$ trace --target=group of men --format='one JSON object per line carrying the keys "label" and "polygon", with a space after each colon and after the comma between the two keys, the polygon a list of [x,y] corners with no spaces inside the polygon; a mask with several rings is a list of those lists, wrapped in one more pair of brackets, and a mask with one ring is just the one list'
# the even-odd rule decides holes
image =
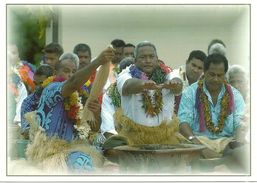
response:
{"label": "group of men", "polygon": [[[79,144],[84,147],[86,143],[79,143],[81,137],[76,127],[81,123],[79,116],[80,112],[85,104],[97,74],[98,67],[111,61],[109,74],[101,96],[96,100],[88,101],[87,106],[93,113],[98,123],[88,123],[91,130],[97,134],[93,140],[89,140],[89,144],[100,147],[102,151],[118,145],[127,144],[160,143],[171,144],[184,142],[203,145],[207,147],[202,153],[204,158],[223,157],[226,152],[244,143],[245,134],[241,133],[241,127],[243,123],[250,123],[246,119],[246,109],[245,105],[248,92],[241,85],[246,85],[247,78],[239,83],[235,72],[244,72],[241,68],[236,66],[237,69],[230,70],[228,61],[226,57],[226,45],[220,40],[214,40],[209,44],[207,56],[202,50],[194,50],[190,53],[185,65],[173,70],[159,59],[155,45],[147,41],[141,42],[135,46],[117,38],[111,42],[112,47],[105,48],[96,58],[92,59],[90,47],[86,44],[79,44],[74,47],[73,53],[63,53],[62,47],[56,43],[51,43],[45,47],[42,63],[34,73],[35,90],[25,99],[21,99],[21,124],[22,134],[29,139],[30,125],[26,113],[33,111],[35,123],[42,129],[31,141],[27,149],[27,158],[38,163],[47,162],[52,157],[65,156],[63,160],[70,171],[88,171],[95,167],[103,165],[104,161],[100,157],[104,154],[97,148],[79,148],[70,144]],[[45,147],[38,147],[41,139],[47,139],[42,146],[53,141],[59,145],[58,139],[65,140],[67,154],[60,154],[61,148],[41,157],[37,157]],[[175,134],[166,129],[167,134],[163,134],[163,129],[175,128],[184,138],[174,138]],[[120,144],[112,143],[119,135],[126,138]],[[134,135],[142,131],[141,135]]]}

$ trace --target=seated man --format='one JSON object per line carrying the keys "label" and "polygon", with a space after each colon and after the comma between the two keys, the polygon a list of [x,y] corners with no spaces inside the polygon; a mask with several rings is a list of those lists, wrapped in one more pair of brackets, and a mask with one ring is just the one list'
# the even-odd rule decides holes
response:
{"label": "seated man", "polygon": [[183,92],[179,108],[178,115],[180,122],[180,131],[190,142],[197,144],[204,144],[208,149],[204,150],[203,153],[204,157],[208,158],[219,157],[223,157],[224,149],[232,145],[234,140],[241,142],[241,137],[239,136],[240,128],[240,123],[244,114],[245,103],[240,93],[235,89],[225,82],[225,75],[228,69],[228,61],[223,55],[217,54],[210,54],[207,58],[204,65],[204,78],[186,88]]}
{"label": "seated man", "polygon": [[172,144],[178,143],[178,139],[174,135],[174,131],[176,131],[176,123],[171,121],[173,116],[174,98],[174,94],[180,94],[182,87],[182,81],[178,78],[170,78],[170,70],[164,65],[159,63],[156,49],[154,45],[147,41],[145,41],[138,44],[135,49],[135,64],[128,67],[119,74],[117,80],[117,87],[121,97],[121,110],[116,111],[115,116],[115,121],[117,128],[118,134],[127,137],[130,144],[163,144],[167,143]]}
{"label": "seated man", "polygon": [[92,168],[102,166],[103,162],[103,156],[93,148],[87,145],[87,138],[91,129],[86,125],[84,126],[80,125],[80,111],[81,107],[77,91],[89,78],[92,72],[98,67],[111,60],[114,56],[114,52],[112,48],[106,48],[95,60],[85,67],[76,72],[79,67],[79,59],[75,54],[67,53],[62,55],[58,64],[57,65],[57,76],[51,77],[44,81],[43,86],[45,87],[42,93],[36,113],[36,116],[31,118],[41,125],[36,133],[32,143],[28,146],[26,154],[29,160],[46,168],[52,168],[52,170],[58,170],[85,171],[92,170]]}
{"label": "seated man", "polygon": [[245,138],[249,143],[250,139],[250,128],[249,130],[250,124],[250,104],[249,87],[247,74],[243,67],[239,65],[233,65],[229,67],[227,74],[227,80],[229,84],[230,84],[238,90],[241,94],[242,95],[246,105],[245,110],[245,116],[242,124],[244,131],[242,131],[242,134],[246,133],[245,134],[246,138]]}
{"label": "seated man", "polygon": [[53,75],[53,69],[48,65],[45,64],[38,67],[34,75],[34,82],[36,87],[36,91],[23,100],[21,107],[21,133],[27,140],[29,137],[29,124],[25,118],[25,114],[28,112],[35,111],[38,105],[38,104],[42,91],[43,88],[41,86],[44,80]]}

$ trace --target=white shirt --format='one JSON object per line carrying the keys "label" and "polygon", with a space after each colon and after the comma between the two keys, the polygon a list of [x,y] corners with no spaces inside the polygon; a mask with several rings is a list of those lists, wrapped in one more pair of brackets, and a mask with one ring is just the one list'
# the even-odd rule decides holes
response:
{"label": "white shirt", "polygon": [[[122,89],[124,84],[126,80],[132,78],[131,74],[129,73],[130,71],[128,66],[126,69],[121,72],[118,76],[117,80],[117,84],[118,90],[121,96],[121,107],[123,111],[124,115],[125,115],[132,120],[138,124],[144,125],[147,126],[159,126],[163,120],[171,120],[172,118],[173,111],[174,105],[174,96],[169,89],[162,89],[163,103],[163,107],[161,112],[157,115],[153,117],[149,115],[147,116],[143,108],[142,107],[142,93],[134,94],[126,96],[122,95]],[[153,90],[149,90],[150,95],[152,98],[155,91]],[[173,78],[171,74],[171,73],[167,75],[167,79],[170,80]]]}
{"label": "white shirt", "polygon": [[102,121],[100,129],[101,129],[101,133],[104,134],[106,132],[112,133],[113,134],[117,134],[114,123],[113,115],[115,112],[115,108],[113,104],[112,105],[112,101],[108,94],[107,93],[109,92],[105,92],[103,96],[101,110],[101,117]]}
{"label": "white shirt", "polygon": [[16,114],[14,118],[14,122],[18,122],[19,127],[20,126],[21,118],[21,106],[23,101],[27,96],[27,91],[25,86],[21,81],[18,86],[18,90],[19,94],[15,99],[16,103]]}
{"label": "white shirt", "polygon": [[[21,80],[18,84],[17,88],[18,92],[18,96],[16,98],[15,96],[16,106],[16,113],[14,118],[14,122],[18,123],[19,127],[21,124],[20,125],[21,121],[21,106],[23,101],[28,95],[27,90],[23,82]],[[20,63],[16,66],[11,68],[13,72],[17,74],[20,77],[19,73],[17,68],[21,66],[22,64]]]}
{"label": "white shirt", "polygon": [[186,73],[185,65],[180,66],[178,69],[173,70],[172,74],[171,72],[172,77],[177,77],[181,79],[183,84],[183,91],[188,85],[189,87],[189,83],[187,78]]}

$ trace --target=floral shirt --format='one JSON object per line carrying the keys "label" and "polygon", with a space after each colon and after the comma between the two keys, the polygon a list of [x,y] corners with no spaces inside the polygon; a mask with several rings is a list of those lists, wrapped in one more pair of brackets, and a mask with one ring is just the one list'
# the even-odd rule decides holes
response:
{"label": "floral shirt", "polygon": [[22,131],[24,131],[30,128],[28,127],[30,126],[26,119],[25,119],[24,115],[29,112],[36,110],[36,108],[37,108],[40,97],[40,95],[39,97],[36,93],[32,93],[34,94],[31,94],[23,100],[21,107],[21,125]]}
{"label": "floral shirt", "polygon": [[56,136],[62,139],[70,141],[74,139],[76,135],[74,134],[75,130],[73,124],[74,126],[74,122],[68,118],[67,113],[64,108],[64,99],[61,93],[64,82],[56,82],[49,84],[43,91],[38,105],[37,112],[37,118],[40,123],[40,126],[44,128],[47,135],[50,136]]}
{"label": "floral shirt", "polygon": [[[178,117],[181,123],[185,123],[184,122],[188,123],[192,130],[195,135],[201,135],[206,136],[211,139],[216,139],[220,137],[230,137],[234,135],[235,129],[239,126],[244,114],[245,104],[243,98],[239,92],[235,88],[231,87],[232,89],[234,100],[234,108],[232,113],[225,119],[225,123],[223,131],[217,135],[213,134],[206,129],[203,133],[199,131],[199,117],[198,110],[195,106],[196,98],[196,94],[198,86],[198,83],[194,83],[188,87],[183,91],[181,100],[178,113]],[[208,97],[212,120],[216,127],[218,122],[221,109],[221,100],[225,92],[225,86],[223,85],[218,97],[216,105],[213,104],[210,93],[206,88],[205,81],[203,84],[203,90]]]}

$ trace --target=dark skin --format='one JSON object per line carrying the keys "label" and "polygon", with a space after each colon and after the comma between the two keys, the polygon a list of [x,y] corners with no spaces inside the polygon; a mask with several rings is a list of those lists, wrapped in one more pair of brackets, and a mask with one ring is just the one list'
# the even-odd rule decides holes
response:
{"label": "dark skin", "polygon": [[[212,99],[213,104],[216,105],[217,101],[217,98],[222,86],[225,79],[225,67],[223,63],[217,64],[210,63],[209,69],[204,72],[204,79],[206,86],[206,87],[210,94]],[[179,127],[180,129],[180,133],[188,139],[189,136],[194,136],[193,132],[191,128],[188,124],[189,123],[183,122],[185,123],[181,123]],[[211,150],[207,149],[206,148],[203,152],[207,158],[213,157],[213,153]],[[237,128],[235,134],[236,134],[235,137],[236,141],[241,141],[241,137],[239,134],[240,130],[241,129]],[[201,144],[201,142],[196,138],[195,137],[192,141],[192,143],[197,144]]]}
{"label": "dark skin", "polygon": [[[68,76],[68,80],[65,83],[62,89],[62,96],[64,97],[68,97],[74,92],[80,89],[83,84],[89,79],[93,71],[97,69],[99,66],[104,64],[112,60],[114,56],[114,49],[109,47],[103,51],[95,60],[86,66],[78,70],[78,71],[74,70],[74,67],[70,65],[71,66],[65,67],[63,68],[61,73],[64,75]],[[90,101],[88,104],[88,108],[92,111],[97,120],[100,121],[100,104],[96,101]],[[97,124],[89,122],[90,128],[94,131],[98,131],[101,123],[97,123]]]}
{"label": "dark skin", "polygon": [[[176,94],[181,92],[182,90],[182,83],[180,79],[178,78],[174,78],[171,80],[159,85],[154,82],[155,81],[149,80],[146,81],[135,78],[131,78],[126,81],[122,89],[122,94],[125,95],[129,95],[139,93],[146,89],[147,90],[153,90],[166,88],[164,89],[170,89],[172,93]],[[153,47],[149,46],[146,46],[139,48],[137,58],[135,58],[135,65],[141,70],[146,73],[148,77],[152,77],[151,76],[155,68],[159,66],[159,63],[157,55]]]}

